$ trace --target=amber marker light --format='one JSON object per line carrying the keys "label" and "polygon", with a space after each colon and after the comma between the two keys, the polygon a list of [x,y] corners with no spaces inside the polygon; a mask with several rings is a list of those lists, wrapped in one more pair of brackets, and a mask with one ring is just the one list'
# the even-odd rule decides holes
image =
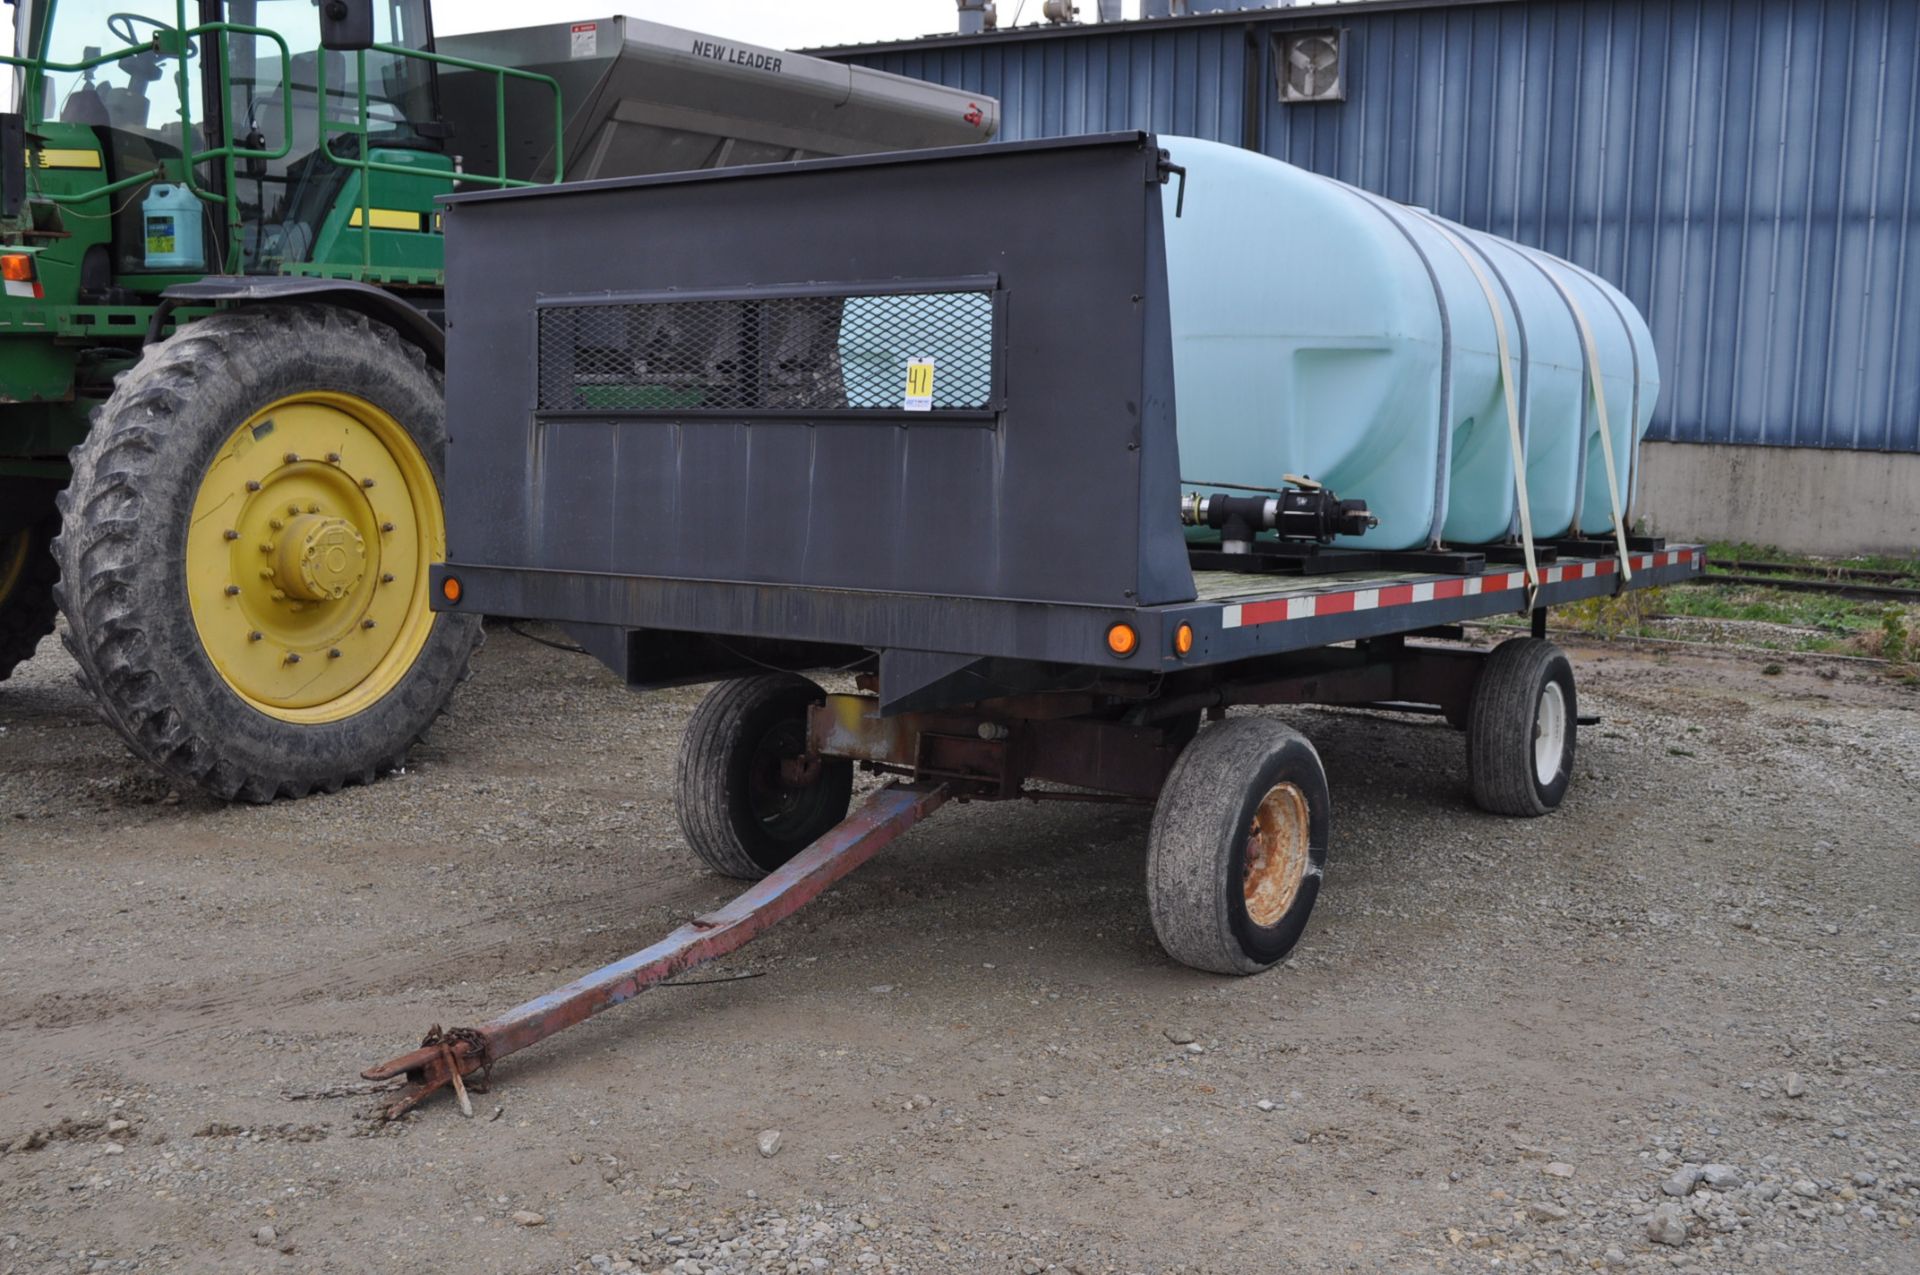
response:
{"label": "amber marker light", "polygon": [[28,254],[9,253],[0,255],[0,279],[15,282],[32,282],[35,278],[35,274],[33,257]]}
{"label": "amber marker light", "polygon": [[444,599],[451,604],[458,604],[462,598],[463,589],[459,580],[452,576],[447,576],[442,579],[441,590]]}
{"label": "amber marker light", "polygon": [[1129,624],[1122,622],[1113,624],[1107,632],[1106,638],[1109,649],[1115,656],[1126,657],[1134,653],[1138,645],[1138,634]]}
{"label": "amber marker light", "polygon": [[1194,643],[1194,633],[1191,624],[1183,622],[1176,627],[1173,644],[1175,653],[1183,657],[1191,653]]}

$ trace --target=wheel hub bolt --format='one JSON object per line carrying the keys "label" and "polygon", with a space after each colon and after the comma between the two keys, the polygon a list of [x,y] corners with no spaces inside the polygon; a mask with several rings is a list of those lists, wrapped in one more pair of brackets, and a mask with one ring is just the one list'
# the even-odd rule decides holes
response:
{"label": "wheel hub bolt", "polygon": [[290,665],[301,663],[301,655],[297,652],[288,652],[285,658],[285,662]]}
{"label": "wheel hub bolt", "polygon": [[367,618],[362,621],[361,627],[366,630],[370,630],[376,627],[376,623],[372,618]]}
{"label": "wheel hub bolt", "polygon": [[300,458],[298,454],[294,452],[289,452],[284,454],[283,461],[287,464],[295,464],[299,462]]}
{"label": "wheel hub bolt", "polygon": [[386,521],[381,524],[381,531],[389,533],[395,530],[395,524],[390,521]]}
{"label": "wheel hub bolt", "polygon": [[263,633],[257,631],[250,631],[247,639],[251,642],[257,642],[263,640]]}
{"label": "wheel hub bolt", "polygon": [[374,478],[369,477],[361,479],[361,484],[363,488],[370,489],[376,485]]}
{"label": "wheel hub bolt", "polygon": [[342,459],[339,453],[330,452],[326,454],[325,458],[328,463],[336,465],[340,464]]}
{"label": "wheel hub bolt", "polygon": [[337,659],[341,657],[341,651],[337,648],[330,648],[328,653],[329,659]]}
{"label": "wheel hub bolt", "polygon": [[236,530],[232,529],[228,529],[223,532],[224,539],[228,541],[234,541],[240,539],[240,533]]}
{"label": "wheel hub bolt", "polygon": [[248,480],[245,485],[246,490],[250,492],[258,492],[261,488],[261,483],[256,480]]}
{"label": "wheel hub bolt", "polygon": [[224,591],[227,596],[235,596],[239,595],[241,591],[239,586],[230,584],[226,586]]}

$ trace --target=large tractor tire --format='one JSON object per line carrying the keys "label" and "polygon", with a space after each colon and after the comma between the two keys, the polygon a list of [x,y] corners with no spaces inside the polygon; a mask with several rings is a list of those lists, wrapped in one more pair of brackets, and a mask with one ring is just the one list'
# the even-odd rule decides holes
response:
{"label": "large tractor tire", "polygon": [[480,629],[478,617],[430,611],[427,570],[446,553],[440,484],[446,439],[441,377],[393,330],[353,313],[317,305],[228,311],[192,323],[148,350],[95,414],[89,437],[72,452],[72,479],[60,498],[59,601],[82,680],[136,753],[172,776],[226,799],[261,802],[366,782],[399,765],[463,679]]}
{"label": "large tractor tire", "polygon": [[0,680],[5,680],[19,664],[31,657],[41,640],[54,630],[57,610],[54,600],[56,569],[49,547],[57,523],[50,518],[0,538]]}

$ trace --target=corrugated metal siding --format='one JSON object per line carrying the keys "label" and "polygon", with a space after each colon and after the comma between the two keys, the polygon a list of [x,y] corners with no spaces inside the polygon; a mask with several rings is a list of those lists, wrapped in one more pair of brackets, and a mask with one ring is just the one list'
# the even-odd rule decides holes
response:
{"label": "corrugated metal siding", "polygon": [[[1652,438],[1920,452],[1920,219],[1914,214],[1920,141],[1920,5],[1911,0],[1617,0],[1613,3],[1526,0],[1438,7],[1306,11],[1241,23],[1087,28],[1063,38],[942,41],[857,56],[865,64],[998,96],[1007,140],[1134,127],[1238,143],[1567,257],[1618,283],[1645,313],[1658,343],[1664,386]],[[1276,32],[1337,24],[1348,28],[1346,102],[1283,106],[1273,82]]]}
{"label": "corrugated metal siding", "polygon": [[858,60],[900,74],[950,84],[999,98],[1004,112],[1000,141],[1134,128],[1240,142],[1245,119],[1246,37],[1239,27],[1192,27],[1162,31],[1150,40],[1119,26],[1102,33],[1095,27],[1079,38],[947,48],[929,43],[928,48]]}

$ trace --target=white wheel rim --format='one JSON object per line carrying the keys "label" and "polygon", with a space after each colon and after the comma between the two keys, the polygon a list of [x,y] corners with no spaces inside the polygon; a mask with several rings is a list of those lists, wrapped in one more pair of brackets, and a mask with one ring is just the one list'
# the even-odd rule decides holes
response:
{"label": "white wheel rim", "polygon": [[1543,688],[1537,705],[1534,726],[1533,753],[1537,780],[1543,786],[1550,785],[1558,776],[1565,750],[1565,736],[1569,725],[1565,694],[1559,681],[1549,680]]}

